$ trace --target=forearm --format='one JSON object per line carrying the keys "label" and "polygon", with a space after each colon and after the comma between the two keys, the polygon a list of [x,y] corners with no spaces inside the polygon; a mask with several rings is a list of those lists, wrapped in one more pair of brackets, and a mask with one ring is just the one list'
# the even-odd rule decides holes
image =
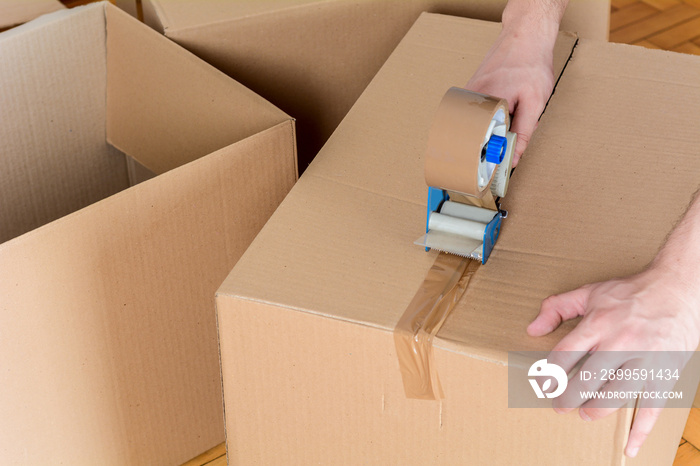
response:
{"label": "forearm", "polygon": [[549,44],[553,45],[557,35],[560,23],[569,0],[509,0],[502,17],[503,27],[504,30],[522,37],[534,37],[540,40],[544,40]]}
{"label": "forearm", "polygon": [[668,276],[682,287],[690,292],[688,298],[694,300],[696,305],[700,305],[700,195],[696,195],[684,216],[670,234],[666,242],[648,269],[658,271]]}
{"label": "forearm", "polygon": [[525,150],[554,86],[553,63],[553,51],[561,19],[568,0],[509,0],[502,17],[503,25],[501,32],[477,70],[465,86],[469,90],[498,97],[507,100],[512,118],[510,130],[518,134],[513,163],[515,167]]}

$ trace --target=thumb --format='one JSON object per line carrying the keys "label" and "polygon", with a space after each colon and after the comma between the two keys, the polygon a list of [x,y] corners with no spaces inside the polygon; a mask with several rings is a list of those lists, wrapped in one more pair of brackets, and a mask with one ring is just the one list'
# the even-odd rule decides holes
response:
{"label": "thumb", "polygon": [[625,454],[629,457],[635,457],[644,441],[646,440],[662,411],[662,408],[640,408],[637,412],[634,418],[632,427],[625,450]]}
{"label": "thumb", "polygon": [[542,336],[552,332],[564,321],[583,315],[586,308],[591,289],[591,285],[587,285],[569,292],[550,296],[542,302],[540,312],[536,318],[527,328],[528,334],[532,336]]}

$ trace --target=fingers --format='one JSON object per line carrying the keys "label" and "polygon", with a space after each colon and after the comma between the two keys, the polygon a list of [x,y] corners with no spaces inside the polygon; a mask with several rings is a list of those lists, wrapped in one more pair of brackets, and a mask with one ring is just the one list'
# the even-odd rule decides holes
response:
{"label": "fingers", "polygon": [[662,408],[639,408],[636,413],[625,450],[625,454],[629,457],[634,457],[638,454],[639,449],[648,436],[662,411]]}
{"label": "fingers", "polygon": [[623,406],[613,407],[597,407],[589,406],[586,404],[579,409],[579,417],[585,421],[589,421],[601,419],[619,410]]}
{"label": "fingers", "polygon": [[[617,399],[609,396],[606,398],[591,398],[582,405],[579,414],[582,419],[587,420],[598,420],[611,414],[628,403],[628,399],[620,397]],[[633,378],[620,377],[608,382],[602,388],[598,387],[597,391],[609,394],[618,393],[641,392],[644,387],[644,382],[640,377],[637,381]],[[592,367],[588,368],[589,371],[596,371],[599,380],[602,367],[612,368],[618,365],[615,361],[610,359],[619,355],[626,359],[629,355],[622,352],[606,352],[601,365],[599,364],[597,369]],[[644,365],[643,359],[630,359],[619,367],[624,371],[629,370],[631,374],[635,370],[639,371]],[[585,390],[579,387],[580,392]],[[590,391],[588,386],[585,391]]]}
{"label": "fingers", "polygon": [[528,334],[532,336],[541,336],[550,333],[554,330],[564,321],[583,315],[585,311],[591,288],[590,286],[585,286],[578,289],[565,293],[548,297],[542,303],[540,311],[537,317],[527,328]]}
{"label": "fingers", "polygon": [[513,165],[515,166],[524,152],[537,126],[538,121],[543,109],[543,103],[536,100],[522,99],[517,102],[511,127],[511,131],[518,134],[515,150]]}
{"label": "fingers", "polygon": [[[603,386],[613,386],[623,383],[617,380],[610,382],[603,375],[606,368],[626,368],[625,358],[616,352],[595,352],[585,361],[580,369],[572,374],[565,392],[553,401],[553,407],[557,413],[566,413],[580,407],[596,408],[600,407],[605,408],[612,407],[616,409],[624,405],[625,401],[596,398],[593,393],[600,391]],[[569,373],[582,357],[586,355],[587,351],[568,351],[550,354],[549,361],[557,364]],[[586,412],[582,411],[581,416],[584,420]]]}

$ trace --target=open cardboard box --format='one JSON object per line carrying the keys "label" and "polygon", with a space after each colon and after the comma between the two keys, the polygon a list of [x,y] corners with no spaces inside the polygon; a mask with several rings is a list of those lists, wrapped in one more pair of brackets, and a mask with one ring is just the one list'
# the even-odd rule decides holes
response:
{"label": "open cardboard box", "polygon": [[[297,119],[300,168],[303,172],[423,10],[494,21],[499,21],[507,0],[333,0],[329,1],[307,0],[250,1],[226,0],[184,1],[180,0],[143,0],[144,21],[148,24],[266,98]],[[562,21],[562,29],[577,32],[580,36],[604,40],[608,37],[610,0],[572,0]]]}
{"label": "open cardboard box", "polygon": [[267,101],[110,4],[102,3],[48,15],[0,35],[0,301],[0,463],[27,464],[178,464],[224,441],[223,418],[214,300],[215,290],[297,179],[294,121]]}
{"label": "open cardboard box", "polygon": [[26,22],[44,14],[50,13],[65,8],[63,4],[57,0],[0,0],[0,31]]}
{"label": "open cardboard box", "polygon": [[[635,460],[622,456],[634,410],[625,408],[598,422],[583,422],[575,412],[559,416],[550,409],[508,409],[508,351],[549,351],[576,323],[570,321],[548,337],[530,338],[525,330],[545,297],[589,283],[639,271],[652,257],[686,207],[700,180],[698,112],[700,108],[700,58],[616,44],[581,40],[561,34],[555,53],[555,70],[565,68],[527,152],[513,176],[504,207],[510,212],[489,262],[475,273],[464,296],[433,341],[434,356],[446,398],[440,402],[405,398],[393,336],[394,329],[436,257],[412,243],[424,233],[427,188],[423,170],[427,133],[439,101],[448,88],[468,81],[499,32],[499,24],[427,14],[420,17],[218,291],[217,302],[229,462],[233,464],[330,464],[671,465],[689,410],[667,408]],[[682,130],[669,148],[670,136]]]}

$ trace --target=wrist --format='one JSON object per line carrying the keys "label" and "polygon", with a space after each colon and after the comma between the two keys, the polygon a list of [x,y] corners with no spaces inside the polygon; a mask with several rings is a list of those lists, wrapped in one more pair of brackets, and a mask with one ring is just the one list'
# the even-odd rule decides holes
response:
{"label": "wrist", "polygon": [[700,276],[697,270],[698,263],[690,263],[682,257],[676,257],[673,255],[665,254],[665,251],[661,251],[649,265],[647,269],[647,273],[652,276],[662,279],[667,285],[691,291],[698,295],[698,304],[700,304]]}
{"label": "wrist", "polygon": [[511,35],[518,39],[545,47],[550,49],[554,46],[563,14],[568,0],[510,0],[504,10],[502,17],[502,34]]}
{"label": "wrist", "polygon": [[647,281],[649,285],[665,290],[668,294],[684,304],[683,308],[691,313],[696,326],[700,327],[700,284],[697,277],[697,273],[688,269],[688,264],[680,260],[674,260],[674,258],[660,253],[652,262],[646,270],[641,274]]}

